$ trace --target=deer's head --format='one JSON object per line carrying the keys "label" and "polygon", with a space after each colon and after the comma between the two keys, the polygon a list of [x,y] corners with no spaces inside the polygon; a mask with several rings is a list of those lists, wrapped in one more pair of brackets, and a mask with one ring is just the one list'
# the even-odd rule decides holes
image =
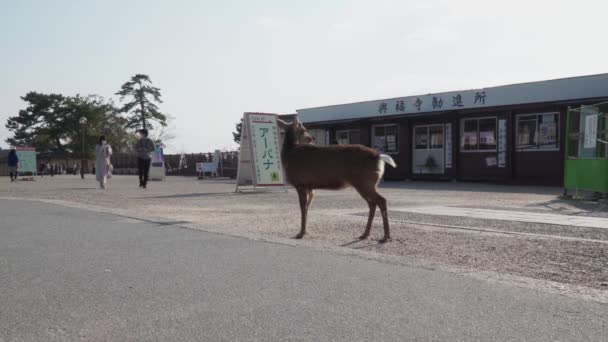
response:
{"label": "deer's head", "polygon": [[314,140],[302,123],[301,124],[297,118],[291,123],[289,123],[279,119],[277,120],[279,127],[285,130],[285,139],[290,139],[290,142],[297,144],[310,144],[314,142]]}

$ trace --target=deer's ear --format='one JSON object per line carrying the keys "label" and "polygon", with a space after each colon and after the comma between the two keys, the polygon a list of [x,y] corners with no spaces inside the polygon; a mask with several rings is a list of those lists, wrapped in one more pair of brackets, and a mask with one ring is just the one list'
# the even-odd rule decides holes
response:
{"label": "deer's ear", "polygon": [[280,119],[277,119],[277,122],[280,128],[285,130],[289,128],[292,124],[284,121]]}

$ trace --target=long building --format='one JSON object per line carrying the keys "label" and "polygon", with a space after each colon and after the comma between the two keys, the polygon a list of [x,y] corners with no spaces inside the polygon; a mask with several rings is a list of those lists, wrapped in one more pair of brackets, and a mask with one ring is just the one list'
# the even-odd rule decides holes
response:
{"label": "long building", "polygon": [[391,179],[441,179],[497,181],[502,182],[553,185],[563,185],[566,132],[566,113],[569,107],[578,107],[608,100],[608,73],[476,89],[393,98],[296,110],[298,117],[306,125],[318,144],[364,144],[391,155],[398,163],[398,169],[387,168],[386,178]]}

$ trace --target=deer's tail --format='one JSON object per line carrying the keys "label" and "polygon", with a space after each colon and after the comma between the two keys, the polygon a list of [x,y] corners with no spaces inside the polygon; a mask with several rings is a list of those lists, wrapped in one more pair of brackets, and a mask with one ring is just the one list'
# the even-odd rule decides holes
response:
{"label": "deer's tail", "polygon": [[385,154],[381,154],[380,156],[380,160],[396,169],[397,165],[391,156]]}

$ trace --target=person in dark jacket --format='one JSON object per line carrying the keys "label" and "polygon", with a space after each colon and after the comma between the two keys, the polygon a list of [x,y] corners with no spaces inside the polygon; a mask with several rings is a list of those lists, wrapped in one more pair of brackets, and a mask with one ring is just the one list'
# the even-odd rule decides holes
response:
{"label": "person in dark jacket", "polygon": [[11,181],[12,182],[16,181],[18,176],[18,166],[19,160],[15,149],[11,149],[9,152],[8,157],[8,169]]}
{"label": "person in dark jacket", "polygon": [[139,184],[140,188],[147,188],[148,177],[151,164],[151,153],[155,151],[156,148],[153,141],[148,137],[148,133],[147,129],[141,129],[136,132],[139,134],[139,138],[135,144],[133,148],[137,157],[138,170],[139,178]]}

